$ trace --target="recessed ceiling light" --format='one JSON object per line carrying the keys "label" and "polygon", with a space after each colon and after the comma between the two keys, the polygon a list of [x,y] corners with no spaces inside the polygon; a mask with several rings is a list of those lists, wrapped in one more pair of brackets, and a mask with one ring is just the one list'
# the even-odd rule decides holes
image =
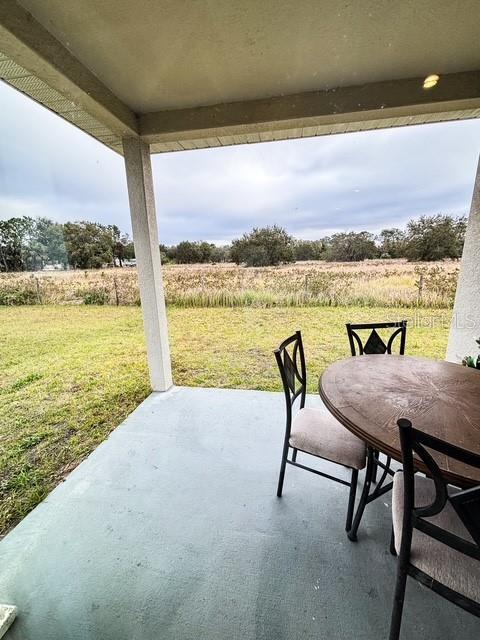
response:
{"label": "recessed ceiling light", "polygon": [[439,79],[439,75],[435,74],[431,74],[433,75],[428,75],[425,79],[423,83],[423,88],[425,89],[429,89],[433,87],[438,83]]}

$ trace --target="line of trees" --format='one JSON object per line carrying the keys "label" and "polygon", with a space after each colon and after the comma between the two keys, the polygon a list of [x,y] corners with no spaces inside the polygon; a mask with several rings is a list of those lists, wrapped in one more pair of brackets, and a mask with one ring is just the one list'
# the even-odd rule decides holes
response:
{"label": "line of trees", "polygon": [[394,228],[384,229],[377,235],[366,231],[337,233],[319,240],[309,241],[295,239],[279,226],[256,229],[239,239],[233,241],[230,252],[231,259],[238,264],[243,263],[249,266],[264,266],[297,261],[320,260],[349,262],[380,258],[406,258],[411,261],[433,261],[445,259],[457,259],[461,257],[466,229],[466,218],[439,214],[410,220],[405,230]]}
{"label": "line of trees", "polygon": [[275,225],[271,227],[257,228],[233,241],[231,245],[219,247],[205,242],[182,242],[175,246],[168,247],[161,245],[162,259],[167,262],[187,263],[233,262],[250,266],[266,266],[299,261],[309,261],[320,260],[349,262],[380,258],[406,258],[411,261],[433,261],[445,259],[457,259],[461,257],[466,227],[466,218],[439,214],[410,220],[405,230],[394,228],[383,229],[378,235],[365,231],[337,233],[318,240],[299,240],[288,234],[285,229]]}
{"label": "line of trees", "polygon": [[178,245],[168,246],[161,244],[160,247],[162,261],[183,264],[210,263],[226,262],[230,261],[230,246],[219,246],[204,241],[200,242],[182,241]]}
{"label": "line of trees", "polygon": [[[384,229],[376,235],[366,231],[337,233],[318,240],[297,240],[279,226],[256,228],[226,246],[218,246],[212,243],[183,241],[174,246],[160,245],[162,261],[185,264],[229,262],[251,266],[267,266],[306,260],[353,261],[381,258],[406,258],[412,261],[430,261],[461,258],[466,227],[466,218],[439,214],[410,220],[405,230],[394,228]],[[123,265],[124,261],[135,258],[133,241],[115,225],[104,225],[88,221],[57,223],[45,218],[34,219],[25,216],[0,221],[0,271],[35,271],[50,265],[84,269]]]}
{"label": "line of trees", "polygon": [[0,221],[0,271],[34,271],[42,269],[47,265],[60,265],[64,268],[70,267],[83,269],[98,268],[105,265],[122,266],[124,260],[134,257],[133,244],[127,234],[123,234],[116,225],[104,225],[88,221],[57,223],[45,218],[34,218],[23,216]]}

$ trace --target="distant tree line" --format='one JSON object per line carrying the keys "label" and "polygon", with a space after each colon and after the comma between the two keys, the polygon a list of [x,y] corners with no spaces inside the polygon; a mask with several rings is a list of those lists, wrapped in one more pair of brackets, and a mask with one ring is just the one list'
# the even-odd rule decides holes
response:
{"label": "distant tree line", "polygon": [[377,235],[366,231],[337,233],[318,240],[299,240],[288,234],[286,230],[276,225],[263,228],[256,228],[233,241],[231,245],[221,247],[205,242],[182,242],[175,246],[168,247],[161,245],[162,260],[180,263],[198,263],[233,262],[250,266],[268,266],[298,261],[326,260],[331,261],[362,261],[367,259],[388,258],[406,258],[411,261],[433,261],[445,259],[457,259],[461,257],[466,227],[466,218],[439,214],[410,220],[405,230],[394,228],[384,229]]}
{"label": "distant tree line", "polygon": [[98,268],[105,265],[122,266],[124,260],[134,257],[133,242],[115,225],[104,225],[88,221],[57,223],[45,218],[34,218],[23,216],[0,221],[0,271],[33,271],[42,269],[47,265],[60,265],[64,268],[70,267],[83,269]]}
{"label": "distant tree line", "polygon": [[168,246],[161,244],[160,247],[162,261],[183,264],[209,263],[228,262],[231,260],[230,246],[219,246],[204,241],[200,242],[182,241],[178,245]]}
{"label": "distant tree line", "polygon": [[[337,233],[318,240],[297,240],[279,226],[256,228],[226,246],[218,246],[212,243],[183,241],[173,246],[160,245],[162,261],[183,264],[233,262],[250,266],[267,266],[298,261],[321,260],[346,262],[382,258],[406,258],[412,261],[430,261],[461,258],[466,227],[466,218],[439,214],[410,220],[405,230],[394,228],[384,229],[377,235],[366,231]],[[45,218],[32,218],[24,216],[0,221],[0,271],[33,271],[52,265],[83,269],[122,265],[135,257],[133,241],[115,225],[104,225],[88,221],[57,223]]]}
{"label": "distant tree line", "polygon": [[321,239],[311,241],[295,239],[280,227],[276,226],[254,230],[233,241],[230,252],[232,260],[238,264],[244,263],[248,266],[264,266],[297,261],[318,260],[350,262],[381,258],[406,258],[411,261],[433,261],[447,259],[457,259],[461,257],[466,227],[466,218],[439,214],[410,220],[405,231],[397,228],[384,229],[377,235],[366,231],[337,233]]}

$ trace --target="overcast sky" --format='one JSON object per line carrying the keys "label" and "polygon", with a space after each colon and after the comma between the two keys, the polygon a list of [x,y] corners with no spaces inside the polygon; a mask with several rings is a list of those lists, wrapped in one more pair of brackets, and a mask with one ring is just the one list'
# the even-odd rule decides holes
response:
{"label": "overcast sky", "polygon": [[[379,230],[386,227],[403,226],[410,217],[441,212],[456,215],[468,213],[480,147],[480,120],[474,120],[316,138],[155,155],[153,162],[160,241],[170,245],[184,239],[227,242],[253,227],[278,223],[298,238],[315,239],[339,230]],[[116,223],[121,229],[131,233],[123,158],[0,81],[0,219],[21,215],[46,216],[59,221],[87,219],[107,224]]]}

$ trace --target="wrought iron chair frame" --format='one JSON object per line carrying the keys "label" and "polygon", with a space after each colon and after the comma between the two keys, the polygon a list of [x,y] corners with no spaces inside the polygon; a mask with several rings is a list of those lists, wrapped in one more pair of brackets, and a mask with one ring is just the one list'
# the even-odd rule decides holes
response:
{"label": "wrought iron chair frame", "polygon": [[[306,396],[307,379],[305,357],[301,332],[297,332],[285,340],[274,352],[282,380],[286,404],[286,424],[283,449],[277,491],[277,497],[282,496],[285,473],[287,464],[310,472],[349,487],[350,487],[345,530],[349,531],[352,525],[353,516],[358,478],[358,469],[352,469],[350,482],[302,464],[297,461],[297,452],[299,451],[317,458],[324,459],[314,454],[291,447],[289,442],[293,415],[292,409],[295,402],[300,396],[300,409],[304,409]],[[287,347],[293,344],[293,358],[288,354]],[[291,448],[292,450],[291,458],[288,457]],[[300,367],[298,367],[297,357],[300,361]],[[299,383],[298,390],[295,382]]]}
{"label": "wrought iron chair frame", "polygon": [[[364,484],[353,524],[348,534],[350,541],[356,541],[358,528],[366,505],[391,490],[392,482],[384,484],[388,476],[392,477],[394,473],[390,467],[391,459],[388,455],[384,464],[379,458],[379,452],[368,446],[367,453],[367,465]],[[367,323],[347,323],[346,327],[352,356],[365,355],[364,346],[360,337],[356,332],[363,330],[373,330],[390,328],[395,329],[385,345],[387,354],[392,354],[392,346],[396,338],[400,336],[399,354],[404,356],[406,341],[407,320],[402,321]],[[377,482],[377,472],[379,468],[383,471],[379,481]],[[372,483],[376,483],[374,491],[370,493]]]}
{"label": "wrought iron chair frame", "polygon": [[[440,583],[410,563],[410,553],[414,528],[423,533],[480,562],[480,486],[467,489],[449,496],[447,483],[434,459],[427,449],[432,450],[476,468],[480,468],[480,455],[447,443],[435,437],[413,428],[411,422],[405,418],[397,421],[399,429],[403,460],[404,486],[404,498],[402,536],[398,561],[397,575],[390,631],[389,640],[399,640],[407,576],[409,575],[443,597],[480,618],[480,604]],[[415,508],[415,471],[413,457],[414,453],[424,462],[435,485],[435,498],[431,504]],[[472,543],[424,519],[434,516],[442,511],[448,501],[451,504],[473,539]],[[394,552],[394,540],[392,535],[392,547]]]}
{"label": "wrought iron chair frame", "polygon": [[364,355],[364,346],[356,330],[374,330],[388,328],[395,328],[386,345],[386,353],[391,354],[394,340],[400,335],[400,340],[399,355],[404,355],[406,342],[407,320],[402,321],[370,323],[347,323],[346,326],[352,356]]}

